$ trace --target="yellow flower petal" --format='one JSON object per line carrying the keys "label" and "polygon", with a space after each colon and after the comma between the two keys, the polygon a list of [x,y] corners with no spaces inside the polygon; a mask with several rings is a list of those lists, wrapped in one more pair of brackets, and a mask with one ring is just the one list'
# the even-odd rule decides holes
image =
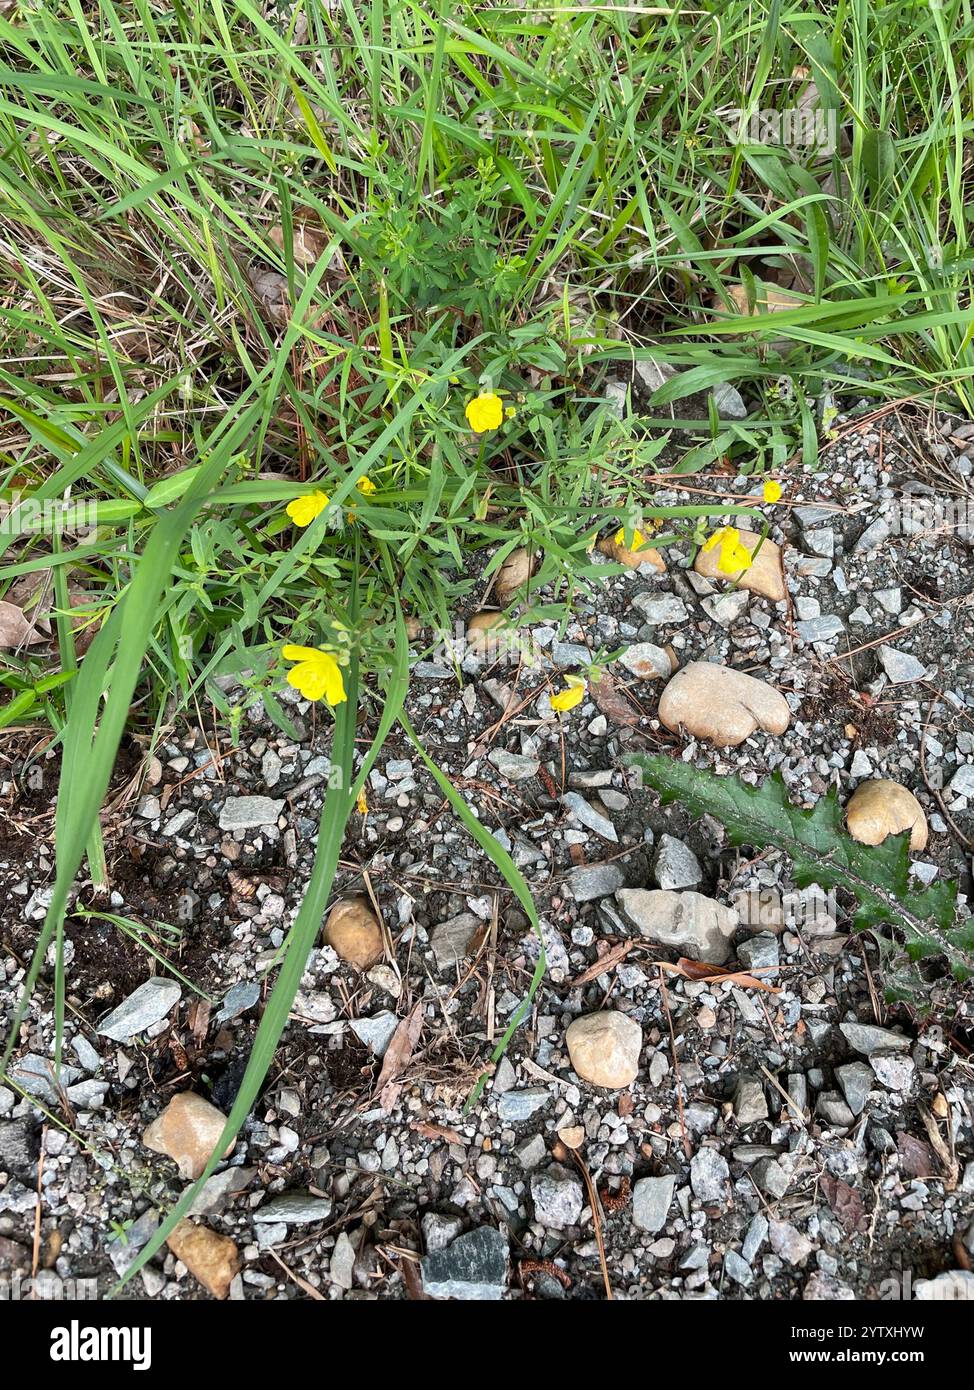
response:
{"label": "yellow flower petal", "polygon": [[775,503],[779,501],[782,495],[782,488],[779,482],[770,478],[763,484],[763,500],[767,503]]}
{"label": "yellow flower petal", "polygon": [[329,496],[322,491],[317,490],[312,493],[295,499],[287,505],[286,512],[290,519],[298,526],[303,528],[311,524],[329,504]]}
{"label": "yellow flower petal", "polygon": [[[638,552],[646,545],[646,538],[640,530],[636,529],[633,532],[633,540],[630,549],[632,553]],[[620,528],[614,538],[614,543],[618,546],[625,547],[625,528]]]}
{"label": "yellow flower petal", "polygon": [[325,698],[328,704],[333,706],[347,699],[340,667],[332,653],[319,648],[306,648],[289,645],[282,648],[282,653],[288,660],[297,660],[298,664],[289,671],[287,677],[288,683],[299,691],[304,698],[313,701]]}
{"label": "yellow flower petal", "polygon": [[568,711],[578,705],[584,697],[587,682],[578,677],[566,676],[566,688],[550,697],[550,703],[553,710],[560,712]]}
{"label": "yellow flower petal", "polygon": [[377,490],[376,486],[367,476],[363,476],[358,479],[357,486],[358,491],[365,496],[373,495]]}
{"label": "yellow flower petal", "polygon": [[718,568],[720,572],[729,576],[735,577],[751,566],[753,557],[751,552],[740,542],[739,533],[733,528],[727,528],[734,531],[733,539],[729,538],[722,544],[721,551],[718,561]]}
{"label": "yellow flower petal", "polygon": [[504,407],[501,398],[494,393],[484,393],[473,398],[465,407],[465,416],[472,430],[478,434],[495,430],[502,424],[504,416]]}
{"label": "yellow flower petal", "polygon": [[701,549],[705,552],[709,551],[719,544],[723,544],[730,533],[733,533],[733,538],[736,539],[738,534],[734,528],[728,527],[721,527],[711,534],[703,544]]}
{"label": "yellow flower petal", "polygon": [[319,649],[290,644],[286,644],[282,649],[282,654],[286,660],[293,661],[300,661],[315,660],[318,654]]}

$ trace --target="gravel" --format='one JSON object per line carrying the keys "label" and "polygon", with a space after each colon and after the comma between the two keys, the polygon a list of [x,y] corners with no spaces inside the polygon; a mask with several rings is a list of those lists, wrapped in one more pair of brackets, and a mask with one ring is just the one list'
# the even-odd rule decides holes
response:
{"label": "gravel", "polygon": [[[461,685],[447,661],[415,663],[406,708],[425,745],[527,879],[545,937],[550,969],[506,1054],[468,1114],[463,1105],[509,1022],[516,1016],[539,949],[529,919],[498,869],[458,823],[406,739],[394,732],[366,786],[368,813],[352,816],[334,898],[373,892],[388,949],[363,975],[318,939],[276,1062],[224,1165],[208,1182],[193,1219],[233,1242],[240,1262],[232,1299],[305,1299],[273,1253],[328,1301],[414,1296],[601,1299],[605,1295],[585,1188],[568,1149],[576,1147],[600,1193],[608,1270],[616,1298],[756,1301],[888,1296],[888,1282],[917,1267],[937,1271],[968,1227],[974,1186],[974,1082],[954,1043],[974,1022],[970,999],[933,961],[922,965],[921,1002],[950,1032],[919,1023],[911,1005],[886,1004],[876,1023],[896,948],[881,928],[859,937],[840,899],[826,921],[777,852],[730,844],[710,817],[691,817],[640,786],[627,755],[639,749],[755,783],[778,771],[795,803],[815,805],[832,788],[842,806],[862,778],[891,777],[915,792],[931,826],[922,872],[947,882],[967,871],[946,816],[974,836],[974,688],[964,627],[971,552],[957,535],[896,531],[862,550],[861,537],[881,513],[894,516],[930,423],[893,415],[823,446],[824,469],[783,471],[787,498],[798,508],[768,509],[794,608],[693,574],[684,545],[666,551],[667,571],[629,570],[574,596],[565,623],[531,618],[538,664],[466,671]],[[69,1002],[62,1078],[74,1122],[46,1124],[41,1248],[59,1236],[51,1280],[92,1275],[102,1297],[137,1246],[130,1233],[184,1184],[172,1161],[141,1143],[145,1128],[176,1093],[191,1087],[227,1114],[240,1083],[267,984],[307,885],[329,765],[327,725],[291,691],[282,696],[295,732],[284,734],[258,700],[244,712],[235,744],[189,725],[164,730],[156,773],[108,849],[115,867],[109,911],[180,926],[179,969],[217,1002],[209,1009],[189,989],[154,1023],[120,1041],[96,1034],[156,970],[141,946],[107,928],[68,933]],[[792,716],[781,735],[757,730],[737,747],[719,748],[659,725],[658,700],[673,661],[715,663],[758,677],[781,690]],[[2,861],[0,1004],[9,1013],[45,912],[52,864],[44,798],[29,806],[36,833]],[[0,1274],[26,1255],[30,1271],[41,1116],[12,1087],[0,1088]],[[675,853],[699,872],[695,896],[727,915],[704,939],[651,939],[631,912]],[[632,1024],[633,1067],[622,1075],[585,1079],[571,1064],[566,1037],[574,1021],[611,1009]],[[24,1025],[20,1077],[58,1115],[63,1092],[53,1087],[49,965]],[[160,1251],[127,1290],[135,1297],[205,1298],[205,1291],[171,1252]],[[604,661],[611,687],[590,682],[581,705],[554,718],[545,692],[604,654],[627,650],[630,662]],[[390,1028],[417,1010],[422,1027],[401,1076],[380,1078]],[[664,969],[682,956],[756,972],[775,994],[732,980]],[[882,648],[910,657],[943,694],[892,680]],[[952,1188],[923,1117],[934,1116],[959,1176]],[[821,642],[795,640],[798,623],[842,625]],[[699,499],[661,480],[658,499],[674,506]],[[720,479],[744,499],[755,481]],[[131,1248],[111,1244],[112,1229],[125,1229]]]}

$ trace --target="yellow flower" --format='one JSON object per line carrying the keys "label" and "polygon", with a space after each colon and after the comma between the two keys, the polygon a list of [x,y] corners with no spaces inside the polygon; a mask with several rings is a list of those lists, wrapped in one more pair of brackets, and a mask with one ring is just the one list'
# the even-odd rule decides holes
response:
{"label": "yellow flower", "polygon": [[504,407],[501,398],[494,393],[484,393],[473,398],[467,405],[465,409],[466,418],[472,430],[478,434],[495,430],[502,424],[504,416]]}
{"label": "yellow flower", "polygon": [[366,476],[361,476],[356,485],[358,490],[362,495],[367,497],[376,493],[377,489],[375,484]]}
{"label": "yellow flower", "polygon": [[504,413],[504,418],[508,420],[515,418],[517,412],[516,408],[512,405],[505,408]]}
{"label": "yellow flower", "polygon": [[779,482],[773,479],[765,481],[763,488],[763,500],[767,503],[775,503],[779,501],[782,495],[782,488]]}
{"label": "yellow flower", "polygon": [[359,814],[366,815],[368,811],[368,806],[365,792],[364,789],[359,792],[356,803],[356,808]]}
{"label": "yellow flower", "polygon": [[[633,540],[631,551],[636,552],[643,548],[646,543],[646,538],[640,530],[634,528],[633,533]],[[616,546],[625,547],[625,528],[620,528],[613,539]]]}
{"label": "yellow flower", "polygon": [[550,697],[550,703],[553,710],[560,712],[568,711],[578,705],[583,699],[586,688],[586,681],[578,676],[570,675],[565,675],[566,688]]}
{"label": "yellow flower", "polygon": [[739,530],[732,526],[725,526],[714,532],[703,544],[702,549],[707,552],[720,544],[720,554],[718,560],[718,571],[733,578],[751,566],[753,558],[751,552],[741,543]]}
{"label": "yellow flower", "polygon": [[286,511],[291,520],[298,526],[303,528],[311,524],[329,504],[329,496],[322,491],[317,490],[312,493],[297,498],[287,505]]}
{"label": "yellow flower", "polygon": [[286,660],[298,663],[287,674],[288,683],[299,691],[304,698],[314,701],[324,698],[331,707],[347,700],[340,667],[334,655],[326,650],[286,644],[281,651]]}

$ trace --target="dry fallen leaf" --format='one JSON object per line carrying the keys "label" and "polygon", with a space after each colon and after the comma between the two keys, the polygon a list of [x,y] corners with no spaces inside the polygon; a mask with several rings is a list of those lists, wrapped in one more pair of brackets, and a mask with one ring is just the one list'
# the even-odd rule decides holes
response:
{"label": "dry fallen leaf", "polygon": [[400,1021],[387,1048],[376,1086],[382,1108],[388,1113],[394,1105],[393,1092],[398,1096],[398,1089],[394,1084],[408,1066],[422,1030],[423,1022],[422,1001],[419,1001],[405,1018]]}
{"label": "dry fallen leaf", "polygon": [[949,1192],[956,1190],[960,1173],[958,1160],[950,1151],[940,1131],[935,1118],[926,1108],[921,1105],[919,1111],[932,1146],[940,1162],[944,1172],[944,1187]]}
{"label": "dry fallen leaf", "polygon": [[446,1126],[428,1122],[413,1122],[410,1127],[414,1131],[424,1137],[435,1140],[439,1139],[449,1143],[461,1144],[466,1143],[457,1131]]}
{"label": "dry fallen leaf", "polygon": [[638,726],[640,719],[639,714],[622,695],[618,693],[615,683],[610,676],[604,673],[599,681],[589,681],[589,692],[601,713],[618,726],[634,728]]}
{"label": "dry fallen leaf", "polygon": [[675,966],[665,962],[657,962],[661,969],[678,974],[685,978],[698,982],[710,983],[714,982],[731,983],[747,988],[753,988],[774,994],[780,993],[779,989],[764,982],[749,973],[694,960],[689,958],[680,958]]}
{"label": "dry fallen leaf", "polygon": [[616,966],[636,947],[645,943],[635,940],[625,940],[607,949],[601,957],[595,963],[580,974],[571,984],[570,988],[578,988],[589,983]]}
{"label": "dry fallen leaf", "polygon": [[900,1172],[903,1177],[913,1178],[937,1177],[932,1151],[928,1145],[905,1132],[901,1130],[896,1134],[900,1163]]}
{"label": "dry fallen leaf", "polygon": [[[307,269],[315,265],[324,253],[328,243],[328,235],[306,224],[295,224],[292,229],[292,252],[294,261],[297,266]],[[269,233],[271,241],[279,248],[283,250],[284,237],[283,228],[277,224]]]}
{"label": "dry fallen leaf", "polygon": [[45,638],[38,632],[34,623],[26,617],[22,610],[15,605],[6,601],[0,601],[0,648],[10,650],[41,643]]}
{"label": "dry fallen leaf", "polygon": [[275,271],[264,269],[256,269],[251,272],[249,277],[254,291],[271,321],[279,325],[285,325],[290,317],[290,306],[288,296],[288,286],[286,277]]}
{"label": "dry fallen leaf", "polygon": [[822,1176],[822,1187],[833,1212],[847,1232],[851,1234],[868,1230],[869,1222],[865,1212],[860,1194],[843,1180],[827,1173]]}

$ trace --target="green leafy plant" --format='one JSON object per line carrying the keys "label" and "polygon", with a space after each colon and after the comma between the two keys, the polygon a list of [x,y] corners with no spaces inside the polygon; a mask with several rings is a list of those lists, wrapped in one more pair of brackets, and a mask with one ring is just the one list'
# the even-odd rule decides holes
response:
{"label": "green leafy plant", "polygon": [[[777,773],[759,786],[750,786],[734,776],[719,776],[670,757],[634,755],[631,761],[666,803],[679,800],[694,816],[711,815],[724,825],[732,844],[779,848],[789,855],[798,887],[816,883],[826,888],[845,889],[855,897],[857,905],[852,924],[863,932],[888,924],[901,938],[911,964],[932,956],[943,956],[956,980],[964,981],[974,976],[974,916],[958,924],[957,886],[945,880],[917,890],[910,880],[909,833],[889,838],[877,846],[866,846],[853,839],[843,828],[843,813],[833,789],[808,811],[791,804],[785,783]],[[891,977],[894,993],[915,993],[918,981],[895,969]]]}

